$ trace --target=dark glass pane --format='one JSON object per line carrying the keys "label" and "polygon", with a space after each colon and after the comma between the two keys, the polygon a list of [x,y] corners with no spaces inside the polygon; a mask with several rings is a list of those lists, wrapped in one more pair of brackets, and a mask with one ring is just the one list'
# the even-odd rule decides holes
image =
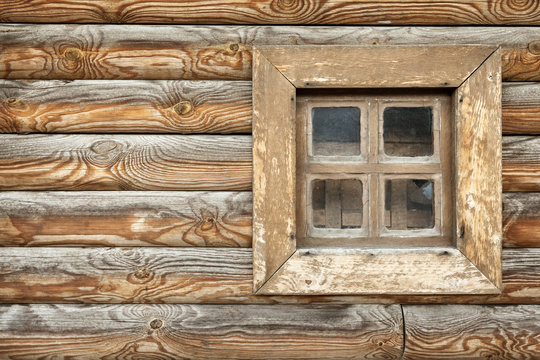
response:
{"label": "dark glass pane", "polygon": [[419,229],[426,228],[433,228],[434,224],[433,201],[433,181],[429,180],[401,179],[387,180],[385,186],[385,225],[388,229],[395,230]]}
{"label": "dark glass pane", "polygon": [[314,180],[312,183],[312,196],[313,226],[319,228],[332,228],[336,229],[359,228],[362,226],[363,218],[363,193],[362,182],[357,179],[328,179],[324,180]]}
{"label": "dark glass pane", "polygon": [[361,151],[360,146],[360,109],[356,107],[320,107],[312,109],[312,143],[314,155],[336,156],[351,155],[360,155]]}
{"label": "dark glass pane", "polygon": [[383,127],[384,151],[387,155],[405,157],[422,156],[429,156],[433,154],[433,116],[431,107],[389,107],[384,110],[383,117]]}

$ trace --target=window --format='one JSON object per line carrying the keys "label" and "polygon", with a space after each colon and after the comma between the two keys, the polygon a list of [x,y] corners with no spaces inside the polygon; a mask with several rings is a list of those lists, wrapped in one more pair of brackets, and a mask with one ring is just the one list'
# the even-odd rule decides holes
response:
{"label": "window", "polygon": [[500,53],[496,48],[469,46],[306,46],[288,47],[261,47],[254,50],[253,98],[254,204],[254,291],[258,294],[477,294],[499,293],[501,284],[501,210]]}

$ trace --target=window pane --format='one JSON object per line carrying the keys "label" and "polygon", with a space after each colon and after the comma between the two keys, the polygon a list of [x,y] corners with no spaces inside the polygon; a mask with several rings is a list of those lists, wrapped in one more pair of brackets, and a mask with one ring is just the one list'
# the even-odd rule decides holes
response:
{"label": "window pane", "polygon": [[363,221],[363,193],[362,182],[357,179],[328,179],[324,180],[313,180],[312,186],[313,226],[319,228],[332,228],[336,229],[361,228]]}
{"label": "window pane", "polygon": [[383,127],[384,151],[387,155],[404,157],[423,156],[428,156],[433,155],[433,119],[431,107],[389,107],[384,110],[383,117]]}
{"label": "window pane", "polygon": [[430,228],[434,228],[433,199],[433,180],[399,179],[393,180],[387,180],[385,184],[385,225],[388,229],[395,230],[400,230]]}
{"label": "window pane", "polygon": [[361,155],[360,140],[360,109],[356,107],[319,107],[312,109],[312,139],[313,155],[337,156],[350,155]]}

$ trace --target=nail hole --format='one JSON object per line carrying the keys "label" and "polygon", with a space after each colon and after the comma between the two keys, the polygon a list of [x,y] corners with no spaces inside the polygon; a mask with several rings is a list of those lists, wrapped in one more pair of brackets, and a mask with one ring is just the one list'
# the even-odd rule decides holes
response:
{"label": "nail hole", "polygon": [[312,280],[305,280],[305,282],[308,286],[309,285],[312,283]]}
{"label": "nail hole", "polygon": [[464,235],[465,231],[464,225],[462,222],[459,229],[459,237],[460,239],[464,239]]}

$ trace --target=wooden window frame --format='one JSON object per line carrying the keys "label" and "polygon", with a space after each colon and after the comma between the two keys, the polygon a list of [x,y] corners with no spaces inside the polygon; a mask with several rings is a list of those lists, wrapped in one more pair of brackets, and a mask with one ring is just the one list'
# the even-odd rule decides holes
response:
{"label": "wooden window frame", "polygon": [[[501,162],[501,54],[497,47],[471,46],[279,46],[257,47],[253,50],[253,258],[254,292],[262,295],[385,294],[496,294],[501,292],[502,193]],[[453,88],[452,99],[454,197],[455,201],[454,234],[456,246],[400,248],[296,248],[296,92],[297,88]]]}

